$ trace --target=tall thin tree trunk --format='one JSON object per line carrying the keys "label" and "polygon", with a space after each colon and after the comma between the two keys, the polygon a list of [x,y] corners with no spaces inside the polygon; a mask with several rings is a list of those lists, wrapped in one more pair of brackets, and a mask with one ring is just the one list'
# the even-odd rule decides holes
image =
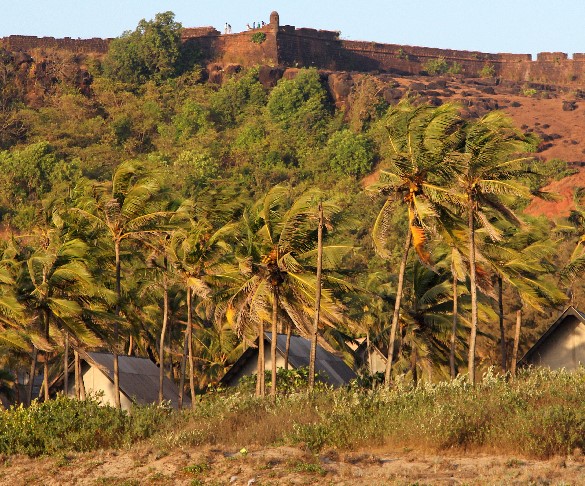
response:
{"label": "tall thin tree trunk", "polygon": [[456,340],[458,324],[458,290],[457,288],[458,284],[457,275],[455,271],[454,266],[452,264],[453,284],[452,282],[453,304],[453,312],[452,325],[450,345],[450,368],[451,378],[455,379],[457,374],[456,369],[455,363],[456,349]]}
{"label": "tall thin tree trunk", "polygon": [[370,333],[369,328],[366,333],[366,344],[367,356],[368,372],[373,375],[372,368],[372,355],[371,350]]}
{"label": "tall thin tree trunk", "polygon": [[188,351],[188,332],[186,329],[185,332],[183,346],[183,350],[181,360],[179,383],[178,409],[181,410],[183,406],[183,401],[185,384],[186,366]]}
{"label": "tall thin tree trunk", "polygon": [[128,351],[127,355],[130,356],[134,355],[133,354],[134,342],[134,336],[131,334],[130,333],[129,340]]}
{"label": "tall thin tree trunk", "polygon": [[468,218],[468,224],[470,236],[469,249],[470,277],[471,309],[471,328],[469,346],[468,367],[469,379],[472,385],[475,385],[475,357],[476,341],[478,322],[477,292],[476,275],[475,235],[473,201],[470,197],[469,203]]}
{"label": "tall thin tree trunk", "polygon": [[191,406],[194,411],[195,407],[195,396],[194,373],[193,345],[192,332],[192,290],[189,285],[187,288],[187,321],[188,335],[187,339],[188,345],[189,374],[189,378],[191,398]]}
{"label": "tall thin tree trunk", "polygon": [[264,325],[261,319],[258,324],[258,357],[257,378],[256,395],[261,397],[265,397],[265,362],[264,358],[265,354],[264,335]]}
{"label": "tall thin tree trunk", "polygon": [[500,337],[501,359],[501,367],[504,374],[507,372],[507,360],[506,345],[505,336],[504,319],[503,296],[503,280],[501,276],[498,276],[498,303],[499,317]]}
{"label": "tall thin tree trunk", "polygon": [[74,361],[75,383],[75,397],[78,401],[80,398],[80,363],[79,354],[77,350],[78,349],[74,349]]}
{"label": "tall thin tree trunk", "polygon": [[409,229],[407,233],[404,245],[402,258],[399,271],[398,282],[394,311],[392,321],[385,373],[385,384],[386,388],[390,388],[391,372],[394,356],[394,346],[400,311],[406,265],[411,244],[411,234]]}
{"label": "tall thin tree trunk", "polygon": [[65,330],[64,343],[64,393],[67,397],[69,390],[69,375],[68,371],[69,351],[69,334],[67,330]]}
{"label": "tall thin tree trunk", "polygon": [[[113,364],[114,372],[114,399],[116,409],[121,409],[119,375],[118,350],[117,350],[119,338],[119,323],[117,318],[114,324]],[[117,300],[116,307],[116,317],[120,318],[121,292],[121,272],[120,249],[120,245],[119,241],[115,241],[115,279]]]}
{"label": "tall thin tree trunk", "polygon": [[289,369],[289,357],[291,338],[292,331],[292,327],[289,322],[287,325],[286,332],[286,344],[284,362],[284,369],[287,370]]}
{"label": "tall thin tree trunk", "polygon": [[173,361],[172,336],[172,330],[174,321],[170,316],[169,319],[167,333],[167,347],[169,355],[169,358],[167,374],[168,378],[173,382],[175,378],[174,374]]}
{"label": "tall thin tree trunk", "polygon": [[33,350],[31,360],[31,364],[29,374],[29,382],[27,386],[27,396],[26,394],[27,405],[30,405],[32,401],[32,397],[34,385],[34,381],[38,356],[38,350],[33,344]]}
{"label": "tall thin tree trunk", "polygon": [[323,209],[321,201],[318,207],[318,242],[316,280],[316,287],[315,310],[314,321],[309,361],[309,391],[313,391],[315,380],[315,366],[317,347],[317,341],[320,318],[320,308],[322,285],[322,267],[323,239]]}
{"label": "tall thin tree trunk", "polygon": [[273,400],[276,398],[277,384],[276,374],[277,370],[276,357],[277,345],[278,305],[278,286],[273,286],[273,298],[272,315],[271,332],[272,336],[271,343],[271,379],[272,381],[270,394]]}
{"label": "tall thin tree trunk", "polygon": [[80,379],[79,382],[80,399],[85,401],[86,397],[86,392],[82,371],[82,365],[78,355],[78,369]]}
{"label": "tall thin tree trunk", "polygon": [[164,282],[163,297],[163,321],[160,338],[159,359],[159,404],[162,404],[164,395],[163,385],[164,381],[164,346],[165,334],[167,329],[168,319],[168,309],[169,305],[168,300],[168,292],[166,278]]}
{"label": "tall thin tree trunk", "polygon": [[417,360],[417,354],[416,349],[413,349],[411,353],[411,368],[413,384],[416,387],[418,383],[418,379]]}
{"label": "tall thin tree trunk", "polygon": [[[44,351],[44,375],[43,380],[44,400],[47,401],[49,400],[49,351]],[[45,338],[48,344],[49,343],[50,335],[50,318],[48,309],[45,313]]]}
{"label": "tall thin tree trunk", "polygon": [[521,308],[516,311],[516,324],[514,340],[513,351],[511,366],[511,373],[512,377],[516,378],[516,371],[518,356],[519,343],[521,330],[522,316],[522,310]]}

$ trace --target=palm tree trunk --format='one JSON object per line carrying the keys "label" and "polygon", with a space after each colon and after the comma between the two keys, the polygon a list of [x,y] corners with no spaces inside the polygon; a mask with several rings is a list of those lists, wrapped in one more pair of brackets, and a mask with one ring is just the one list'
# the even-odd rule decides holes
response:
{"label": "palm tree trunk", "polygon": [[284,361],[284,369],[287,370],[289,369],[289,357],[291,338],[292,331],[292,327],[289,322],[287,325],[286,334],[286,345]]}
{"label": "palm tree trunk", "polygon": [[30,405],[32,401],[32,396],[34,384],[38,354],[38,350],[33,344],[33,350],[31,360],[31,364],[29,374],[29,382],[27,386],[27,394],[26,399],[27,401],[27,405]]}
{"label": "palm tree trunk", "polygon": [[[118,353],[117,349],[119,338],[119,323],[117,318],[114,324],[113,364],[114,372],[114,396],[115,406],[117,409],[121,409],[119,376],[119,372]],[[117,300],[116,309],[116,317],[119,318],[120,314],[121,288],[121,272],[120,249],[120,243],[116,240],[114,245],[115,247],[115,280]]]}
{"label": "palm tree trunk", "polygon": [[258,359],[257,374],[256,395],[261,397],[265,397],[265,365],[264,356],[265,352],[264,339],[264,325],[261,319],[258,324]]}
{"label": "palm tree trunk", "polygon": [[[43,380],[44,400],[47,401],[49,400],[49,351],[44,351],[44,375]],[[48,309],[45,313],[45,339],[49,344],[50,334],[49,322],[50,318]]]}
{"label": "palm tree trunk", "polygon": [[456,369],[455,363],[456,349],[456,339],[458,323],[458,292],[457,288],[458,282],[457,277],[452,264],[453,284],[452,282],[453,304],[453,315],[450,346],[450,368],[451,378],[455,379],[457,374]]}
{"label": "palm tree trunk", "polygon": [[187,288],[187,334],[189,369],[189,378],[191,398],[191,406],[194,411],[195,408],[195,397],[194,374],[193,344],[192,335],[192,290],[189,285]]}
{"label": "palm tree trunk", "polygon": [[69,333],[65,329],[64,344],[64,393],[66,397],[69,393],[69,375],[68,371],[69,345]]}
{"label": "palm tree trunk", "polygon": [[317,342],[320,314],[320,307],[322,284],[322,267],[323,239],[323,209],[321,201],[318,207],[319,218],[318,223],[318,242],[316,280],[316,288],[315,311],[314,322],[310,352],[309,367],[309,391],[313,391],[315,380],[315,366],[317,346]]}
{"label": "palm tree trunk", "polygon": [[516,311],[516,324],[514,340],[513,351],[511,366],[511,374],[515,379],[516,373],[516,368],[518,357],[519,342],[521,330],[522,316],[522,310],[521,308]]}
{"label": "palm tree trunk", "polygon": [[469,250],[470,276],[471,310],[471,328],[469,346],[468,367],[469,379],[472,385],[475,385],[475,357],[476,341],[478,322],[477,292],[476,273],[475,237],[473,202],[471,197],[469,201],[468,218],[468,226],[470,235]]}
{"label": "palm tree trunk", "polygon": [[134,341],[134,336],[131,334],[130,333],[129,340],[128,352],[127,354],[128,356],[132,356],[133,355]]}
{"label": "palm tree trunk", "polygon": [[80,379],[79,381],[79,385],[80,399],[85,401],[86,397],[86,392],[82,371],[82,365],[78,355],[78,369]]}
{"label": "palm tree trunk", "polygon": [[385,384],[386,388],[390,387],[391,372],[394,356],[394,346],[400,310],[406,265],[411,244],[411,234],[408,230],[403,249],[403,254],[400,266],[398,278],[398,285],[396,295],[395,305],[391,327],[391,331],[389,343],[385,373]]}
{"label": "palm tree trunk", "polygon": [[164,282],[163,297],[163,321],[160,338],[159,359],[159,404],[162,404],[164,395],[163,385],[164,381],[164,343],[168,320],[168,291],[166,281]]}
{"label": "palm tree trunk", "polygon": [[507,372],[507,363],[505,334],[504,321],[503,296],[503,280],[501,276],[498,276],[498,293],[499,315],[500,338],[501,356],[501,367],[504,374]]}
{"label": "palm tree trunk", "polygon": [[275,400],[276,396],[277,387],[276,378],[277,367],[276,362],[277,340],[278,308],[278,287],[274,285],[273,290],[273,298],[271,332],[272,336],[271,343],[271,390],[270,394],[273,400]]}
{"label": "palm tree trunk", "polygon": [[413,349],[411,353],[411,368],[413,384],[416,387],[418,383],[417,359],[417,354],[416,349]]}
{"label": "palm tree trunk", "polygon": [[186,329],[185,333],[183,345],[183,351],[181,359],[181,364],[179,382],[179,386],[178,409],[180,410],[182,409],[185,384],[186,366],[187,357],[188,351],[188,332]]}
{"label": "palm tree trunk", "polygon": [[78,349],[74,349],[74,359],[75,381],[75,396],[78,401],[80,398],[80,365],[79,354],[77,350]]}

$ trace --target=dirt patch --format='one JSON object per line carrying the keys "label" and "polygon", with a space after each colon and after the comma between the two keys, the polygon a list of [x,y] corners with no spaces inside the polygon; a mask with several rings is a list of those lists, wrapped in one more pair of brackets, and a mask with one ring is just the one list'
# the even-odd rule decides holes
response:
{"label": "dirt patch", "polygon": [[205,448],[186,448],[169,452],[145,445],[130,450],[120,451],[101,451],[85,454],[75,454],[54,458],[31,459],[24,457],[3,458],[0,468],[0,484],[19,485],[194,485],[202,484],[215,485],[291,485],[336,484],[342,485],[423,484],[443,485],[466,484],[548,484],[585,484],[585,462],[579,453],[574,456],[543,461],[483,454],[469,455],[439,455],[408,451],[379,450],[344,453],[331,450],[315,455],[298,448],[284,447],[232,450]]}

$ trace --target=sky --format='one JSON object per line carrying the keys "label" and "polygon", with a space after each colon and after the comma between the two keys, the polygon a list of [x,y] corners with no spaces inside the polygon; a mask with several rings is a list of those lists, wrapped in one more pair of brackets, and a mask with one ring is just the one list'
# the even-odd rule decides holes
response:
{"label": "sky", "polygon": [[582,25],[585,18],[585,0],[562,0],[558,2],[547,0],[354,0],[214,0],[0,0],[0,37],[16,34],[25,35],[83,38],[96,37],[116,37],[126,30],[133,30],[141,18],[152,19],[156,13],[170,10],[184,27],[213,26],[222,31],[226,22],[230,23],[234,32],[244,30],[246,23],[268,21],[270,11],[279,11],[281,24],[341,31],[341,38],[389,43],[490,52],[531,53],[547,51],[572,53],[585,51],[585,30]]}

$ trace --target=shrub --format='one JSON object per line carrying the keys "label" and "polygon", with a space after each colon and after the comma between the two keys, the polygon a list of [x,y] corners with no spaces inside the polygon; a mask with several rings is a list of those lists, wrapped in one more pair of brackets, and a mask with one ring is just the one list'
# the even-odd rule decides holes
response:
{"label": "shrub", "polygon": [[442,57],[439,57],[435,59],[429,59],[424,65],[425,69],[429,75],[438,75],[447,73],[449,69],[449,66],[446,60]]}
{"label": "shrub", "polygon": [[345,129],[337,132],[332,135],[327,144],[326,153],[331,169],[339,175],[346,175],[356,177],[361,177],[371,170],[374,159],[374,152],[372,144],[368,138],[361,134],[356,134],[349,130]]}
{"label": "shrub", "polygon": [[262,44],[266,39],[266,34],[263,32],[255,32],[251,37],[251,42],[258,44]]}
{"label": "shrub", "polygon": [[95,396],[83,401],[77,401],[61,395],[54,400],[41,403],[36,401],[28,408],[20,406],[0,413],[0,454],[26,454],[30,456],[36,456],[67,451],[76,451],[83,452],[105,447],[118,447],[125,443],[148,437],[162,424],[160,412],[135,410],[136,414],[132,416],[123,411],[101,405]]}
{"label": "shrub", "polygon": [[495,73],[495,69],[494,65],[485,63],[480,72],[480,77],[485,78],[494,77]]}

